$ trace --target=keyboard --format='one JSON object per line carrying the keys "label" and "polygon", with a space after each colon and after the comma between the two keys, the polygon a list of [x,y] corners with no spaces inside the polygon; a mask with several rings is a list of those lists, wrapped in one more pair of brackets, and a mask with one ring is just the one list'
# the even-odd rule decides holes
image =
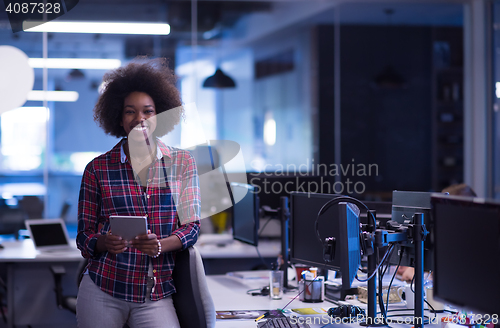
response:
{"label": "keyboard", "polygon": [[281,317],[277,318],[270,318],[265,321],[266,322],[263,321],[258,323],[258,328],[310,328],[310,327],[307,323],[303,322],[305,320],[291,320],[290,317]]}

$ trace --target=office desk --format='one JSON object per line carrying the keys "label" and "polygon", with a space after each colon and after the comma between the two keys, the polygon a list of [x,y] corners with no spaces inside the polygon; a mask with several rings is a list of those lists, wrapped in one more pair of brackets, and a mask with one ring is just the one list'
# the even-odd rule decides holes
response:
{"label": "office desk", "polygon": [[[298,294],[298,290],[284,294],[282,300],[272,300],[267,296],[253,296],[246,294],[247,290],[259,288],[269,284],[268,279],[244,279],[222,275],[208,275],[207,282],[215,307],[216,311],[247,310],[265,310],[282,308],[294,298]],[[233,327],[240,327],[244,328],[249,327],[256,328],[257,326],[254,320],[224,319],[216,321],[216,328]],[[337,306],[331,302],[311,303],[301,302],[297,297],[287,307],[287,309],[306,308],[327,308]]]}
{"label": "office desk", "polygon": [[[208,275],[207,282],[215,307],[216,311],[257,310],[268,310],[282,308],[294,298],[299,293],[296,291],[286,293],[281,300],[272,300],[267,296],[251,296],[246,293],[249,289],[261,288],[269,283],[267,279],[243,279],[225,275]],[[216,321],[216,328],[235,327],[240,328],[256,328],[257,326],[254,320],[232,319],[222,319]],[[326,301],[319,303],[308,303],[299,301],[296,297],[285,309],[312,308],[327,308],[336,307],[341,305]],[[361,326],[356,323],[349,324],[339,323],[335,323],[327,325],[323,324],[311,325],[312,328],[326,327],[351,328],[360,328]],[[413,310],[407,310],[403,303],[390,304],[390,309],[403,312],[389,313],[404,315],[413,316]],[[338,303],[345,304],[351,304],[366,308],[366,304],[361,303],[355,299],[351,301]],[[409,328],[414,325],[408,324],[401,324],[393,323],[390,327],[399,328]],[[440,323],[434,323],[430,325],[424,325],[436,328],[441,327]],[[424,314],[430,317],[435,316],[426,310]],[[442,316],[449,314],[439,314],[438,319]],[[325,315],[327,321],[329,317]]]}
{"label": "office desk", "polygon": [[83,259],[76,247],[70,251],[60,251],[48,253],[41,253],[36,251],[30,238],[19,241],[2,241],[4,248],[0,250],[0,267],[3,278],[6,279],[8,318],[7,327],[21,326],[42,327],[62,327],[67,328],[76,327],[76,320],[75,315],[68,311],[57,308],[54,287],[54,279],[50,270],[50,266],[56,264],[65,266],[66,273],[62,281],[64,295],[77,295],[77,271],[80,263]]}
{"label": "office desk", "polygon": [[[231,271],[243,271],[250,270],[262,264],[262,262],[255,247],[233,239],[231,235],[225,234],[201,234],[196,244],[196,246],[203,260],[206,274],[210,275],[219,274],[224,274]],[[267,263],[276,262],[277,257],[281,251],[281,245],[279,240],[263,240],[259,242],[258,250]]]}

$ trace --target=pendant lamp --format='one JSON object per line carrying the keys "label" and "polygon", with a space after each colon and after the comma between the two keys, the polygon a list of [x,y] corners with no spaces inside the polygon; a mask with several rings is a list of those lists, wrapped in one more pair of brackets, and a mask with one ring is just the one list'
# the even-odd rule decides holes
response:
{"label": "pendant lamp", "polygon": [[[391,64],[387,64],[384,68],[374,79],[373,82],[376,87],[380,89],[398,89],[406,87],[406,82],[404,78],[397,71]],[[387,26],[392,27],[391,21],[391,17],[394,13],[394,9],[385,9],[384,11],[387,16],[388,22]],[[386,48],[390,51],[389,57],[393,57],[392,49],[393,43],[389,38],[385,38],[387,43]],[[393,58],[389,58],[392,59],[393,62]]]}
{"label": "pendant lamp", "polygon": [[215,73],[211,76],[210,76],[204,81],[203,86],[205,88],[232,88],[236,87],[236,85],[234,81],[231,77],[227,75],[219,68],[217,68]]}

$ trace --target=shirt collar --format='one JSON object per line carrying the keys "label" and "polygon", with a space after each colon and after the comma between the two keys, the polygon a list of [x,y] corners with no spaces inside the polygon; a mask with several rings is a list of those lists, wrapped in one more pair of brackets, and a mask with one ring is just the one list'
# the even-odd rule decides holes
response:
{"label": "shirt collar", "polygon": [[[124,144],[127,140],[128,139],[124,138],[121,143],[120,147],[120,151],[121,163],[125,163],[127,161],[127,157],[124,150]],[[156,154],[156,158],[159,160],[161,160],[163,156],[163,153],[158,142],[155,144],[157,145]],[[166,153],[165,155],[167,155]]]}

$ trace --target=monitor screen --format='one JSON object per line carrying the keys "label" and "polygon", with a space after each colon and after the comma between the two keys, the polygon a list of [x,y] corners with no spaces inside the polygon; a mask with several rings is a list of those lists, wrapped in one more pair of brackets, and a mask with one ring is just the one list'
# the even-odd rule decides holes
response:
{"label": "monitor screen", "polygon": [[243,198],[240,201],[233,205],[232,210],[232,218],[233,238],[252,245],[257,246],[258,242],[259,216],[259,199],[252,186],[247,184],[231,183],[232,192],[235,199]]}
{"label": "monitor screen", "polygon": [[350,287],[352,284],[360,266],[361,262],[360,235],[360,211],[356,205],[349,203],[339,203],[339,224],[340,230],[341,264],[342,280],[343,286]]}
{"label": "monitor screen", "polygon": [[34,240],[35,244],[40,246],[57,245],[67,245],[67,241],[64,234],[63,228],[60,224],[56,223],[50,223],[48,224],[43,224],[33,225],[31,228],[33,232]]}
{"label": "monitor screen", "polygon": [[357,272],[360,263],[359,226],[359,209],[351,204],[341,203],[325,212],[319,219],[318,228],[322,240],[328,237],[335,237],[335,249],[333,261],[325,263],[323,255],[323,244],[318,240],[315,228],[315,224],[318,213],[325,203],[341,195],[327,194],[301,193],[293,192],[290,196],[291,209],[290,256],[292,262],[310,265],[342,272],[343,282],[343,288],[349,288]]}
{"label": "monitor screen", "polygon": [[[426,229],[429,233],[424,243],[424,269],[428,271],[432,270],[433,262],[433,254],[432,247],[433,234],[432,236],[433,225],[432,218],[430,214],[430,202],[432,193],[428,192],[398,191],[393,191],[392,210],[392,220],[402,224],[407,224],[412,223],[413,215],[417,213],[424,213],[424,222]],[[399,264],[400,253],[403,249],[403,257],[401,261],[401,265],[415,267],[415,250],[413,242],[408,242],[401,245],[396,245],[389,262],[392,264]]]}
{"label": "monitor screen", "polygon": [[433,194],[431,199],[432,213],[434,220],[434,273],[433,280],[434,296],[442,300],[446,303],[492,315],[500,313],[500,281],[497,276],[500,271],[500,202],[468,197]]}

